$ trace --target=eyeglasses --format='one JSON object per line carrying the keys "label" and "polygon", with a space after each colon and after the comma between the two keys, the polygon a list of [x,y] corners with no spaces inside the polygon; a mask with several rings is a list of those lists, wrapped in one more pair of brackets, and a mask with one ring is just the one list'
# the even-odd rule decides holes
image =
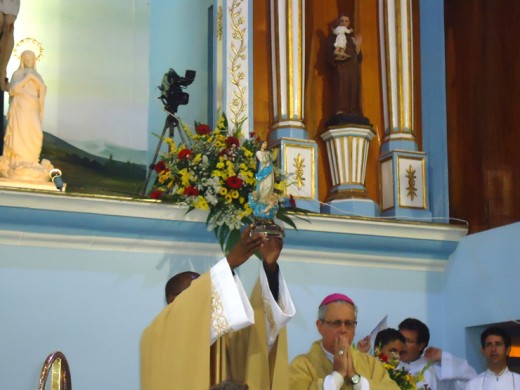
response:
{"label": "eyeglasses", "polygon": [[347,329],[352,329],[356,327],[357,323],[357,321],[349,320],[333,320],[329,321],[321,320],[324,322],[328,325],[334,328],[339,328],[344,324]]}

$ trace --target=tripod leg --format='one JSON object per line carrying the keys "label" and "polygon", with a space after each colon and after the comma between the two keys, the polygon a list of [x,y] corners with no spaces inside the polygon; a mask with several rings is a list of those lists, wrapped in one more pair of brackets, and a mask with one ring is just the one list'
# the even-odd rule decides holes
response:
{"label": "tripod leg", "polygon": [[167,129],[171,128],[171,124],[169,118],[166,118],[164,127],[163,128],[160,139],[159,139],[154,155],[152,162],[148,168],[147,175],[142,189],[140,195],[144,197],[152,175],[152,172],[155,166],[163,141],[165,134]]}

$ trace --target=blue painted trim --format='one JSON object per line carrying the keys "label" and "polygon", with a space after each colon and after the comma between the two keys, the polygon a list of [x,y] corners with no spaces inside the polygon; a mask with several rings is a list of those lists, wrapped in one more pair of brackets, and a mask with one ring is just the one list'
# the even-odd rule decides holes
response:
{"label": "blue painted trim", "polygon": [[334,186],[330,191],[330,193],[341,192],[339,191],[350,190],[365,190],[366,192],[366,187],[360,184],[344,184],[342,185]]}
{"label": "blue painted trim", "polygon": [[381,146],[381,154],[399,150],[400,151],[417,151],[418,149],[416,142],[411,140],[389,140],[391,141],[384,142]]}
{"label": "blue painted trim", "polygon": [[423,149],[429,156],[428,170],[430,207],[434,217],[449,217],[449,194],[448,171],[447,141],[446,92],[445,49],[444,20],[444,3],[440,1],[421,0],[420,5],[420,14],[421,26],[420,31],[421,53],[422,114]]}
{"label": "blue painted trim", "polygon": [[308,138],[308,133],[306,130],[299,128],[284,128],[280,129],[277,129],[271,132],[269,138],[269,144],[275,144],[283,138],[287,138],[300,139],[306,140],[310,138]]}

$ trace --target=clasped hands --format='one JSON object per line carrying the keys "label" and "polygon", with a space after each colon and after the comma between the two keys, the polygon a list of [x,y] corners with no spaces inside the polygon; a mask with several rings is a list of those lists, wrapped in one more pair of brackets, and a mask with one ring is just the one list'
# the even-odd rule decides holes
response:
{"label": "clasped hands", "polygon": [[250,234],[255,225],[249,225],[242,233],[239,239],[227,256],[228,265],[233,269],[247,261],[257,250],[260,255],[266,268],[272,271],[276,271],[277,261],[283,247],[283,240],[279,238],[268,237],[261,233],[256,233],[250,236]]}
{"label": "clasped hands", "polygon": [[334,351],[335,351],[334,356],[333,367],[334,371],[338,372],[344,378],[348,381],[354,376],[358,374],[357,373],[354,367],[352,352],[350,346],[350,341],[346,335],[338,335],[335,340]]}

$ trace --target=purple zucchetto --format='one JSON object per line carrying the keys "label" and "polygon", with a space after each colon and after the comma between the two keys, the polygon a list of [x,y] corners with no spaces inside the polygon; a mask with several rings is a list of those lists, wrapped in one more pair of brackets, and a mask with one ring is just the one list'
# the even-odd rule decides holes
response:
{"label": "purple zucchetto", "polygon": [[339,301],[344,301],[351,304],[355,307],[355,304],[353,300],[347,296],[343,294],[339,293],[333,293],[324,298],[320,305],[320,307],[324,305],[326,305],[332,302]]}

